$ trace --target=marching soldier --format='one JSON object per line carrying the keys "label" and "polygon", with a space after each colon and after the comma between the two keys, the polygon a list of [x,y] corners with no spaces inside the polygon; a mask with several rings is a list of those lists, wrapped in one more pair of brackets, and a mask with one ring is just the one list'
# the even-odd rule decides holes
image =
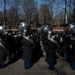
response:
{"label": "marching soldier", "polygon": [[6,37],[5,42],[6,47],[9,52],[8,56],[8,60],[12,61],[11,60],[13,57],[13,55],[15,52],[14,48],[15,44],[15,39],[14,38],[11,30],[9,30]]}
{"label": "marching soldier", "polygon": [[23,50],[22,53],[22,58],[24,61],[24,67],[25,69],[29,69],[31,66],[32,56],[32,52],[35,45],[34,46],[33,35],[31,35],[29,31],[30,31],[29,24],[28,24],[24,22],[23,21],[20,25],[20,28],[23,34],[22,33],[23,36],[21,41]]}
{"label": "marching soldier", "polygon": [[42,44],[44,49],[46,53],[46,57],[45,61],[46,61],[49,67],[47,68],[52,69],[54,69],[54,67],[57,61],[56,62],[56,58],[57,60],[56,53],[57,46],[59,49],[59,45],[58,42],[53,39],[52,36],[52,27],[49,25],[45,25],[43,28],[42,40]]}
{"label": "marching soldier", "polygon": [[41,57],[43,57],[43,52],[41,48],[40,41],[40,32],[37,30],[33,32],[34,39],[35,45],[35,49],[33,51],[33,64],[37,62],[40,58]]}
{"label": "marching soldier", "polygon": [[71,51],[70,49],[70,54],[69,59],[70,57],[71,62],[70,62],[73,69],[75,70],[75,24],[70,24],[69,27],[69,29],[72,34],[70,44]]}
{"label": "marching soldier", "polygon": [[6,56],[8,55],[8,51],[5,47],[4,42],[5,37],[4,39],[4,30],[0,25],[0,68],[3,68],[5,64],[6,58]]}
{"label": "marching soldier", "polygon": [[65,32],[64,31],[61,37],[62,41],[61,39],[60,44],[61,51],[60,52],[60,56],[63,56],[64,60],[68,60],[68,56],[70,48],[70,39],[67,33]]}

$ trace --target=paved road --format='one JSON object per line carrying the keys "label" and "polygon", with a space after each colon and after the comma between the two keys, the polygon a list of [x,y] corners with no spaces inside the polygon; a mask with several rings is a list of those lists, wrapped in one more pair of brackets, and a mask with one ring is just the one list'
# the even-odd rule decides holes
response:
{"label": "paved road", "polygon": [[[46,58],[44,57],[43,57],[39,59],[38,62],[35,63],[30,69],[26,70],[24,69],[23,64],[23,60],[21,59],[18,60],[11,64],[10,64],[4,68],[2,69],[0,69],[0,75],[75,75],[75,71],[73,70],[72,69],[68,63],[61,58],[60,57],[57,61],[57,65],[56,63],[55,68],[54,70],[49,70],[47,67],[47,65],[44,59]],[[6,61],[6,63],[7,63],[7,62]]]}

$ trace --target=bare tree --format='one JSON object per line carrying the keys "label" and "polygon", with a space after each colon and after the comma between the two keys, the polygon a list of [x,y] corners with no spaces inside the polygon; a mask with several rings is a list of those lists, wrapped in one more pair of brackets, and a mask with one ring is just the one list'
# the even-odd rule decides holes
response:
{"label": "bare tree", "polygon": [[7,5],[9,8],[7,12],[7,20],[9,25],[9,23],[15,26],[19,25],[18,24],[18,13],[19,9],[17,8],[19,8],[20,0],[7,0]]}
{"label": "bare tree", "polygon": [[49,11],[49,8],[47,4],[42,4],[40,8],[40,20],[41,18],[43,20],[43,24],[47,22],[48,24],[50,22],[51,18]]}
{"label": "bare tree", "polygon": [[[49,20],[50,25],[51,24],[53,20],[53,11],[54,1],[56,0],[42,0],[41,2],[41,6],[42,4],[46,4],[48,8],[48,12],[49,16],[48,14],[49,18],[48,17]],[[46,13],[45,12],[45,14],[46,14]]]}
{"label": "bare tree", "polygon": [[[12,26],[17,26],[19,22],[19,20],[21,21],[25,21],[31,24],[31,23],[35,25],[35,26],[39,24],[40,23],[45,24],[43,23],[47,23],[46,22],[51,24],[55,24],[59,26],[60,26],[63,22],[64,24],[64,20],[66,21],[65,23],[68,22],[70,22],[71,18],[73,20],[74,18],[73,17],[75,14],[75,1],[73,0],[40,0],[40,3],[38,3],[38,0],[3,0],[6,1],[6,9],[7,7],[6,12],[7,25]],[[65,15],[66,17],[66,18],[64,17]],[[3,7],[2,9],[4,10]],[[3,11],[2,14],[4,13]],[[1,1],[2,3],[2,0]]]}
{"label": "bare tree", "polygon": [[2,13],[0,10],[0,23],[3,23],[4,21],[3,11]]}
{"label": "bare tree", "polygon": [[23,5],[24,13],[25,21],[29,23],[31,23],[32,16],[36,14],[37,12],[37,8],[36,4],[34,0],[23,0]]}

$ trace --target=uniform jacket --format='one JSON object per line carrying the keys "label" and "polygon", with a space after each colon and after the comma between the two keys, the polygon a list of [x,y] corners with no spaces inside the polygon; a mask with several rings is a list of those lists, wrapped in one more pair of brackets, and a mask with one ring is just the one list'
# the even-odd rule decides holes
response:
{"label": "uniform jacket", "polygon": [[[33,44],[23,37],[21,41],[23,50],[22,53],[22,59],[25,60],[32,60],[32,54],[33,48]],[[32,37],[31,39],[33,40]]]}

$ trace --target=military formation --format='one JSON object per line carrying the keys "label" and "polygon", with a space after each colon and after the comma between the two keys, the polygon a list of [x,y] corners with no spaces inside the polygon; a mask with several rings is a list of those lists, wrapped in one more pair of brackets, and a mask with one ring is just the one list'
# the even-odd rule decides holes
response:
{"label": "military formation", "polygon": [[63,57],[63,61],[67,61],[71,66],[73,70],[74,69],[75,71],[75,24],[69,24],[68,28],[64,32],[58,33],[56,34],[58,35],[53,35],[53,27],[51,25],[47,24],[46,24],[42,26],[40,31],[38,31],[36,27],[36,29],[31,29],[30,24],[23,22],[22,21],[20,25],[19,26],[19,33],[16,37],[16,35],[13,35],[13,31],[11,30],[10,29],[7,33],[7,35],[5,30],[1,25],[0,28],[0,68],[4,68],[5,66],[5,61],[8,60],[10,62],[12,62],[12,59],[17,57],[16,56],[18,53],[21,59],[22,58],[24,61],[24,67],[25,69],[29,69],[32,65],[33,64],[38,61],[36,60],[39,59],[39,58],[44,56],[44,52],[45,54],[45,61],[46,61],[48,65],[48,69],[53,70],[55,65],[57,64],[57,60],[59,57]]}

